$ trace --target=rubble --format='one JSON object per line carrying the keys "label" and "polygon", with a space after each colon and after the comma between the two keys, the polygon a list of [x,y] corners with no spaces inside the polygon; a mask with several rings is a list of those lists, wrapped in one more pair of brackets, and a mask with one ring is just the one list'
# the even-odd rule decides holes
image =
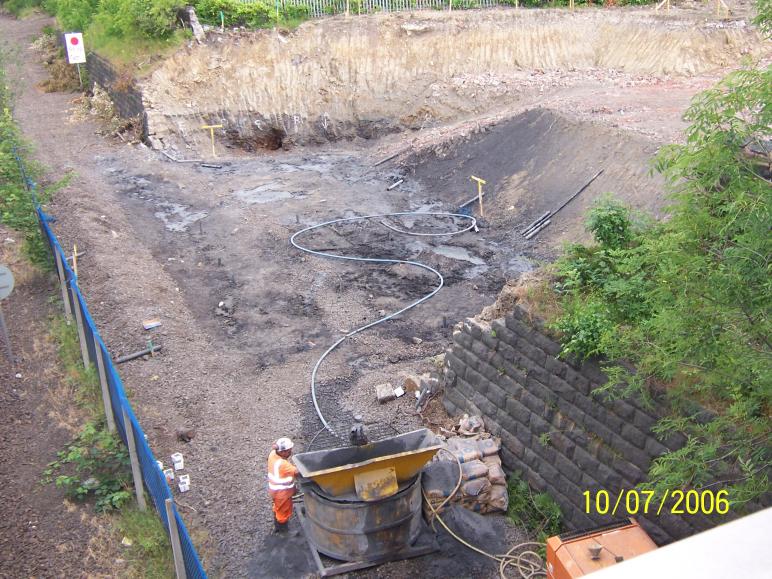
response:
{"label": "rubble", "polygon": [[[484,431],[484,423],[480,417],[464,415],[455,429],[446,439],[444,445],[445,452],[439,452],[431,463],[425,467],[423,483],[425,494],[435,509],[450,497],[450,502],[459,504],[465,508],[483,514],[506,511],[508,507],[508,495],[505,476],[499,455],[501,440]],[[461,469],[461,480],[459,481],[459,464]],[[432,514],[427,507],[427,518]]]}
{"label": "rubble", "polygon": [[379,403],[382,404],[394,400],[396,397],[393,386],[389,383],[383,383],[385,384],[376,385],[375,389],[376,391],[376,397]]}

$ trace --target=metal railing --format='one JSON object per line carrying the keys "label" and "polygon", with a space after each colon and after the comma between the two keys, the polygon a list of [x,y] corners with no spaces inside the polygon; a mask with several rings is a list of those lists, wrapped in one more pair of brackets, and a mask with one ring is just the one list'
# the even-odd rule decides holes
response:
{"label": "metal railing", "polygon": [[[307,7],[309,17],[317,18],[328,15],[341,14],[345,13],[348,5],[350,14],[369,14],[381,12],[392,12],[418,10],[449,10],[452,0],[348,0],[289,0],[274,0],[277,10],[283,10],[287,7]],[[452,9],[462,9],[485,8],[503,5],[515,5],[514,0],[509,2],[497,0],[455,0]],[[263,0],[238,0],[242,3],[250,4]]]}

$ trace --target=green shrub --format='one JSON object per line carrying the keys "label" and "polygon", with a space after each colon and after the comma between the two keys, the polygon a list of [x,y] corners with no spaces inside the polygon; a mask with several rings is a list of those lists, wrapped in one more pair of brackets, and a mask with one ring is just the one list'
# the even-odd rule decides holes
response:
{"label": "green shrub", "polygon": [[[92,421],[85,425],[64,451],[57,453],[58,459],[50,463],[44,474],[44,482],[54,481],[57,487],[64,488],[69,496],[81,500],[91,496],[96,498],[95,509],[100,512],[118,509],[131,500],[129,467],[130,463],[128,453],[116,436],[109,433],[103,426]],[[66,470],[70,474],[63,474]]]}
{"label": "green shrub", "polygon": [[601,302],[591,299],[585,302],[581,298],[565,304],[565,313],[553,324],[553,328],[562,333],[562,355],[574,355],[581,359],[585,359],[591,356],[598,356],[608,353],[607,345],[615,334],[615,326],[607,306]]}
{"label": "green shrub", "polygon": [[632,228],[629,211],[625,206],[607,195],[595,202],[588,214],[587,223],[587,229],[593,233],[596,240],[603,248],[616,249],[627,245],[632,237]]}
{"label": "green shrub", "polygon": [[134,23],[138,31],[144,35],[153,38],[164,38],[171,34],[175,27],[177,13],[184,4],[181,0],[131,0]]}
{"label": "green shrub", "polygon": [[65,32],[74,31],[83,31],[88,27],[97,11],[98,5],[98,0],[56,0],[56,14],[59,24]]}
{"label": "green shrub", "polygon": [[[684,118],[691,123],[684,144],[662,147],[655,166],[665,176],[675,201],[667,208],[668,218],[660,223],[634,227],[624,207],[607,199],[594,207],[587,223],[599,244],[591,246],[570,246],[556,267],[558,296],[565,310],[554,326],[565,335],[563,352],[583,357],[602,353],[610,362],[609,382],[602,390],[612,396],[648,396],[650,388],[663,394],[673,415],[661,421],[656,430],[663,436],[676,431],[688,436],[684,447],[654,460],[649,472],[650,486],[658,491],[709,485],[728,488],[734,509],[768,490],[772,454],[766,442],[772,434],[769,410],[772,405],[771,345],[772,278],[770,274],[772,195],[766,145],[772,138],[772,66],[735,70],[715,87],[695,97]],[[759,11],[758,29],[769,32],[772,13],[769,0],[762,0]],[[636,373],[625,370],[627,362],[636,367]]]}
{"label": "green shrub", "polygon": [[[281,13],[285,20],[294,21],[302,21],[308,19],[310,16],[310,12],[308,6],[302,5],[285,5]],[[350,9],[352,14],[357,12],[359,8],[359,0],[352,0],[350,4]]]}
{"label": "green shrub", "polygon": [[197,14],[202,21],[214,25],[220,25],[220,11],[224,14],[225,26],[238,26],[261,27],[272,24],[276,21],[275,7],[267,2],[261,1],[247,4],[232,0],[201,0],[195,4]]}
{"label": "green shrub", "polygon": [[133,0],[100,0],[99,11],[94,17],[92,31],[96,28],[108,36],[118,38],[123,38],[132,35],[135,31],[135,26],[133,6]]}

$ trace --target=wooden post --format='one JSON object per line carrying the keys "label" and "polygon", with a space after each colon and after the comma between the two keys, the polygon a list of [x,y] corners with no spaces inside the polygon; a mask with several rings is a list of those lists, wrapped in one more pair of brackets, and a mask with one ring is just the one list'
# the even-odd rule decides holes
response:
{"label": "wooden post", "polygon": [[205,129],[209,129],[210,133],[211,142],[213,158],[214,156],[216,159],[216,155],[214,133],[214,129],[223,127],[222,123],[217,125],[205,125],[200,128]]}
{"label": "wooden post", "polygon": [[77,253],[77,244],[74,244],[73,247],[72,261],[73,263],[73,271],[76,277],[78,276]]}
{"label": "wooden post", "polygon": [[165,505],[169,527],[170,539],[173,553],[175,572],[178,579],[186,579],[186,573],[183,560],[178,528],[171,497],[165,500]]}
{"label": "wooden post", "polygon": [[67,282],[64,267],[63,269],[62,259],[59,251],[54,250],[57,269],[59,276],[61,289],[65,312],[65,319],[69,322],[72,318],[72,314],[70,302],[68,298],[67,286]]}
{"label": "wooden post", "polygon": [[109,385],[106,376],[105,365],[103,352],[95,334],[94,339],[94,346],[96,354],[96,359],[103,401],[104,410],[108,427],[108,431],[112,433],[116,431],[112,404],[109,389]]}
{"label": "wooden post", "polygon": [[471,179],[477,182],[478,190],[478,197],[480,212],[480,216],[484,218],[483,199],[483,195],[482,186],[488,182],[480,178],[475,176],[470,176]]}
{"label": "wooden post", "polygon": [[9,363],[12,367],[14,364],[14,358],[11,346],[9,333],[8,333],[2,309],[0,306],[0,333],[5,344],[6,355]]}
{"label": "wooden post", "polygon": [[90,362],[88,349],[86,341],[81,308],[80,303],[75,291],[73,284],[74,280],[70,284],[70,291],[72,295],[75,312],[76,325],[77,325],[83,363],[85,370],[89,367]]}
{"label": "wooden post", "polygon": [[122,412],[127,440],[129,449],[131,466],[137,502],[140,510],[145,512],[146,506],[141,471],[136,450],[136,443],[133,428],[129,416],[124,407]]}

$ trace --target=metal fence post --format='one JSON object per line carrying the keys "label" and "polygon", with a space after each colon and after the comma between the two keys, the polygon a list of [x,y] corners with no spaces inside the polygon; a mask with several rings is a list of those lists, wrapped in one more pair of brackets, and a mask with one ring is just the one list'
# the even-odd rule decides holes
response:
{"label": "metal fence post", "polygon": [[88,349],[86,341],[81,308],[79,299],[75,291],[75,287],[72,280],[70,284],[70,291],[72,295],[75,312],[76,323],[78,331],[80,345],[84,368],[88,369],[90,362]]}
{"label": "metal fence post", "polygon": [[177,523],[173,507],[173,499],[167,498],[165,501],[165,505],[173,554],[176,575],[178,579],[186,579],[187,576],[184,564]]}
{"label": "metal fence post", "polygon": [[60,253],[54,248],[55,259],[60,281],[63,303],[64,301],[65,317],[68,322],[72,319],[72,313],[69,299],[68,299],[66,275],[63,267]]}
{"label": "metal fence post", "polygon": [[94,334],[94,346],[96,354],[96,359],[102,395],[105,415],[109,432],[112,433],[116,430],[109,389],[109,385],[106,378],[105,365],[103,351],[99,344],[95,332]]}
{"label": "metal fence post", "polygon": [[142,512],[146,510],[146,504],[142,479],[142,475],[136,450],[136,443],[132,424],[125,407],[122,410],[124,424],[130,456],[131,465],[136,497],[139,508]]}

